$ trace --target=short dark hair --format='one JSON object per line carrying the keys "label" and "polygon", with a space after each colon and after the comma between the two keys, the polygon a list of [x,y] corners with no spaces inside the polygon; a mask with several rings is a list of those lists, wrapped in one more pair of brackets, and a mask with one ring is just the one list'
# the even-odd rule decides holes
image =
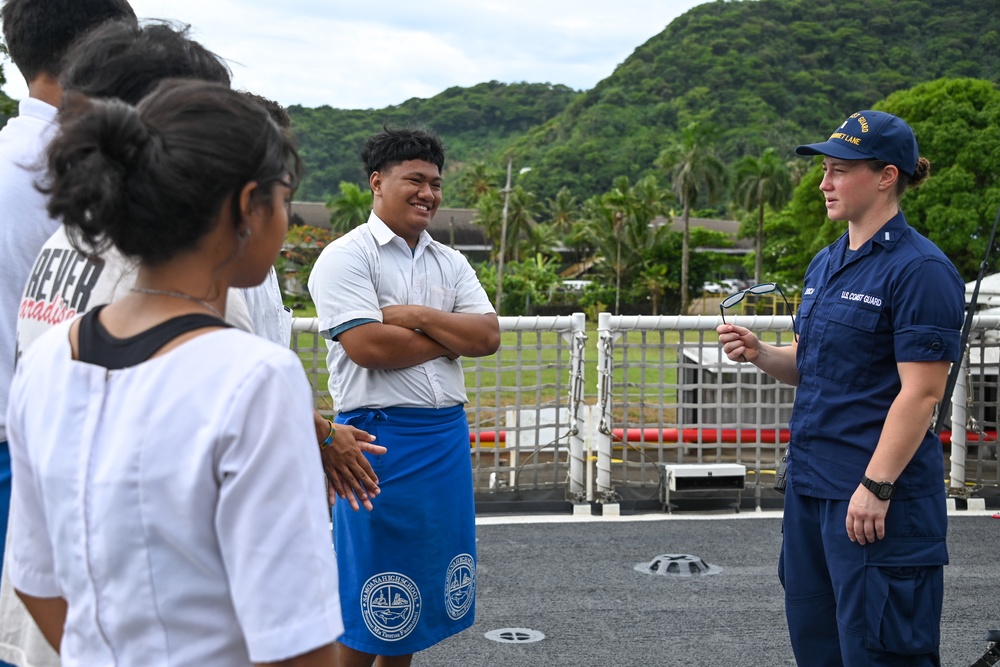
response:
{"label": "short dark hair", "polygon": [[136,21],[120,20],[104,23],[77,41],[67,54],[66,65],[61,78],[61,84],[66,91],[75,90],[92,97],[118,98],[134,106],[163,80],[170,78],[185,78],[216,82],[229,86],[231,73],[221,59],[200,44],[188,38],[188,25],[153,22],[139,25]]}
{"label": "short dark hair", "polygon": [[237,194],[251,181],[259,183],[257,203],[274,206],[270,193],[277,182],[289,182],[294,189],[302,175],[301,162],[291,138],[274,123],[262,106],[221,84],[191,80],[169,80],[162,83],[136,107],[115,99],[99,100],[72,91],[65,98],[59,130],[48,149],[48,212],[62,221],[73,244],[85,253],[99,253],[111,245],[149,266],[163,262],[192,247],[216,224],[227,200],[231,200],[235,226],[241,223]]}
{"label": "short dark hair", "polygon": [[136,19],[135,13],[126,0],[7,0],[0,11],[3,27],[3,33],[11,60],[29,83],[43,72],[57,78],[61,73],[65,54],[77,39],[105,21],[121,19]]}
{"label": "short dark hair", "polygon": [[280,103],[257,94],[246,90],[238,91],[248,98],[256,102],[266,109],[274,122],[282,129],[289,129],[291,125],[291,119],[286,109]]}
{"label": "short dark hair", "polygon": [[361,149],[361,157],[369,177],[375,172],[384,170],[408,160],[421,160],[434,164],[442,171],[445,157],[443,144],[437,135],[427,130],[412,127],[400,128],[384,126],[382,131],[368,138]]}

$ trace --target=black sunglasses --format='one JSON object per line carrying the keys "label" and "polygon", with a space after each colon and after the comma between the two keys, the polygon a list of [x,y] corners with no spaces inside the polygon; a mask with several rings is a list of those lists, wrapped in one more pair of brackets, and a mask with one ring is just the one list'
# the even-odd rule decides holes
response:
{"label": "black sunglasses", "polygon": [[792,323],[793,333],[796,343],[798,339],[797,327],[791,306],[780,287],[776,282],[755,285],[735,293],[729,296],[720,303],[720,311],[722,318],[723,324],[727,324],[725,317],[725,309],[732,307],[741,302],[747,294],[761,295],[777,291],[784,301],[787,311],[792,316]]}

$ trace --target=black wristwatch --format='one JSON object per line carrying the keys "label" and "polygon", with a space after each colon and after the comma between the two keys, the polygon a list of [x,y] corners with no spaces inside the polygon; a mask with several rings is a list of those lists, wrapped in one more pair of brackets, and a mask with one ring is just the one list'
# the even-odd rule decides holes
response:
{"label": "black wristwatch", "polygon": [[878,498],[881,500],[889,500],[893,494],[894,490],[894,485],[890,482],[875,482],[866,476],[862,476],[862,485],[874,494]]}

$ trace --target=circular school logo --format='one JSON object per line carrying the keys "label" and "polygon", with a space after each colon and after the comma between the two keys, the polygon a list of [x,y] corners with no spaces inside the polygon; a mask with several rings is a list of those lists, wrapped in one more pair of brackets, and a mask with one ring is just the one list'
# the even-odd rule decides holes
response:
{"label": "circular school logo", "polygon": [[419,590],[412,579],[400,573],[386,572],[371,577],[364,585],[361,592],[361,604],[362,616],[369,631],[377,637],[385,641],[396,641],[404,638],[412,632],[419,619],[421,608],[421,599]]}
{"label": "circular school logo", "polygon": [[475,598],[476,568],[474,558],[468,554],[460,554],[452,560],[447,571],[445,591],[447,613],[452,620],[457,620],[465,615],[471,608]]}

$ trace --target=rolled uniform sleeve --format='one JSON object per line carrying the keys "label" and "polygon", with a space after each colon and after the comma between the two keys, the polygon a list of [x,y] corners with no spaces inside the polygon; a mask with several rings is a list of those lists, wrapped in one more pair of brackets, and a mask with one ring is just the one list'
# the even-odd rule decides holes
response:
{"label": "rolled uniform sleeve", "polygon": [[896,291],[896,299],[894,303],[893,323],[895,332],[893,343],[897,362],[958,361],[961,357],[961,331],[963,322],[964,284],[953,267],[935,259],[928,259],[919,263],[904,277]]}

